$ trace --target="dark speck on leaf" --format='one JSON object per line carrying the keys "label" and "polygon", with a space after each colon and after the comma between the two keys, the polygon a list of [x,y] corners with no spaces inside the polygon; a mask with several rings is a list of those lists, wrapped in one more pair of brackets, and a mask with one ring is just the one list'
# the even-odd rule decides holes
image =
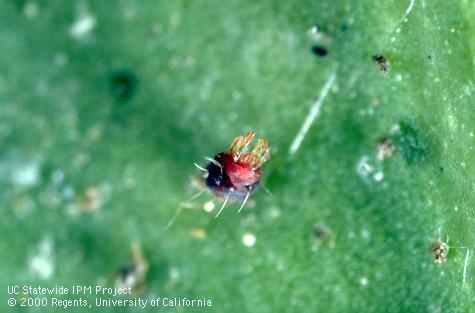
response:
{"label": "dark speck on leaf", "polygon": [[382,55],[378,54],[374,55],[373,54],[372,58],[376,63],[378,66],[378,68],[382,74],[386,77],[388,77],[391,68],[389,60]]}
{"label": "dark speck on leaf", "polygon": [[313,233],[315,237],[320,238],[324,237],[328,235],[328,230],[324,225],[320,224],[316,224],[313,229]]}
{"label": "dark speck on leaf", "polygon": [[327,243],[330,248],[334,248],[335,244],[335,238],[332,233],[330,229],[326,226],[322,224],[315,224],[313,230],[313,234],[315,238],[315,243],[319,246],[323,244],[323,243]]}
{"label": "dark speck on leaf", "polygon": [[342,32],[346,32],[348,30],[348,26],[345,24],[341,25],[341,28],[340,28]]}
{"label": "dark speck on leaf", "polygon": [[111,73],[110,78],[110,88],[112,96],[117,100],[122,101],[129,101],[133,97],[137,87],[138,81],[134,73],[129,70],[125,69],[120,69],[122,70],[117,70]]}
{"label": "dark speck on leaf", "polygon": [[312,52],[316,55],[321,57],[326,56],[328,52],[327,49],[321,46],[313,46],[312,48]]}

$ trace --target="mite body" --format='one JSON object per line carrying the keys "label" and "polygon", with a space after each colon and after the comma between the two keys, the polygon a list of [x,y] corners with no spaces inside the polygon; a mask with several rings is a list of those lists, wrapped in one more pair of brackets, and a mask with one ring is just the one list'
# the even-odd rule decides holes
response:
{"label": "mite body", "polygon": [[255,132],[250,132],[245,136],[239,136],[234,139],[228,151],[217,154],[214,158],[207,158],[210,163],[203,169],[204,173],[203,177],[208,188],[211,189],[216,196],[225,199],[222,207],[216,216],[218,216],[224,208],[228,200],[243,201],[243,202],[238,212],[242,209],[251,194],[258,189],[262,173],[261,166],[270,157],[270,149],[267,140],[263,139],[259,139],[254,147],[250,151],[249,146],[255,135]]}
{"label": "mite body", "polygon": [[214,162],[210,162],[206,168],[208,172],[208,174],[205,180],[207,187],[213,190],[213,191],[216,196],[224,198],[229,197],[230,200],[243,200],[248,193],[252,193],[258,188],[261,175],[261,170],[254,171],[249,169],[246,165],[235,163],[230,155],[226,153],[220,153],[213,158]]}

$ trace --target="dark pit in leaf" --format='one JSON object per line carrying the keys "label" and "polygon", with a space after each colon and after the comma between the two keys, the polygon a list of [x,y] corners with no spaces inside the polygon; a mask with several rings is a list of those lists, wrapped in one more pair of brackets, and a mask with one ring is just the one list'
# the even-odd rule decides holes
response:
{"label": "dark pit in leaf", "polygon": [[326,56],[328,52],[326,48],[321,46],[313,46],[312,48],[312,52],[316,55],[321,57]]}
{"label": "dark pit in leaf", "polygon": [[111,73],[110,78],[110,90],[112,95],[116,100],[121,101],[127,101],[131,100],[135,93],[137,88],[138,81],[136,75],[132,71],[125,69],[120,69],[122,70],[117,70]]}
{"label": "dark pit in leaf", "polygon": [[404,122],[400,122],[400,133],[398,139],[398,145],[402,154],[405,160],[410,164],[417,163],[423,161],[427,157],[429,148],[426,140],[421,134],[420,130],[411,124]]}

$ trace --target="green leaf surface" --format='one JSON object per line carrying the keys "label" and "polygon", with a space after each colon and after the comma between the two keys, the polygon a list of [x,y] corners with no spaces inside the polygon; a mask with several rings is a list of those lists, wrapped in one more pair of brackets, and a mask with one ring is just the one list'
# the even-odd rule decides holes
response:
{"label": "green leaf surface", "polygon": [[[470,0],[306,1],[204,1],[0,1],[0,252],[0,282],[6,292],[8,285],[56,286],[89,285],[114,286],[115,275],[130,261],[131,245],[138,242],[148,267],[142,299],[170,298],[211,299],[212,307],[91,307],[92,312],[475,312],[475,232],[475,117],[474,112],[475,2]],[[204,158],[226,150],[234,137],[252,130],[270,142],[273,155],[264,166],[262,183],[272,194],[259,190],[238,216],[239,202],[228,205],[218,219],[213,218],[223,201],[208,193],[179,208],[181,204],[198,191],[199,172],[192,163],[206,166]],[[1,312],[65,312],[62,307],[8,307],[8,293],[1,292]],[[440,239],[450,248],[445,262],[436,265],[430,245]],[[298,147],[294,143],[311,111],[320,108]],[[391,65],[387,76],[380,71],[371,56],[383,55]],[[328,53],[322,57],[311,52],[314,46],[324,47]],[[383,141],[391,152],[379,158]],[[82,297],[94,304],[95,294]],[[84,312],[84,308],[74,307],[67,312]],[[171,228],[165,228],[179,210]],[[318,31],[308,31],[316,24]]]}

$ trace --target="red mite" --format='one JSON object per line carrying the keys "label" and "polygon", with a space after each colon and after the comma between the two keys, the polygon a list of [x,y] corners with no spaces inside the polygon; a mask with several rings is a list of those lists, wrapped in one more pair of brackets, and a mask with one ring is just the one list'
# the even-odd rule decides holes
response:
{"label": "red mite", "polygon": [[213,159],[207,158],[210,162],[206,167],[204,177],[207,187],[213,191],[216,196],[225,199],[223,204],[216,216],[217,217],[224,208],[228,200],[243,201],[241,206],[238,211],[238,214],[244,206],[250,195],[257,190],[262,173],[261,166],[270,157],[270,148],[266,139],[259,139],[254,147],[250,151],[249,146],[255,136],[255,132],[250,132],[245,136],[241,136],[235,137],[228,151],[217,154]]}

